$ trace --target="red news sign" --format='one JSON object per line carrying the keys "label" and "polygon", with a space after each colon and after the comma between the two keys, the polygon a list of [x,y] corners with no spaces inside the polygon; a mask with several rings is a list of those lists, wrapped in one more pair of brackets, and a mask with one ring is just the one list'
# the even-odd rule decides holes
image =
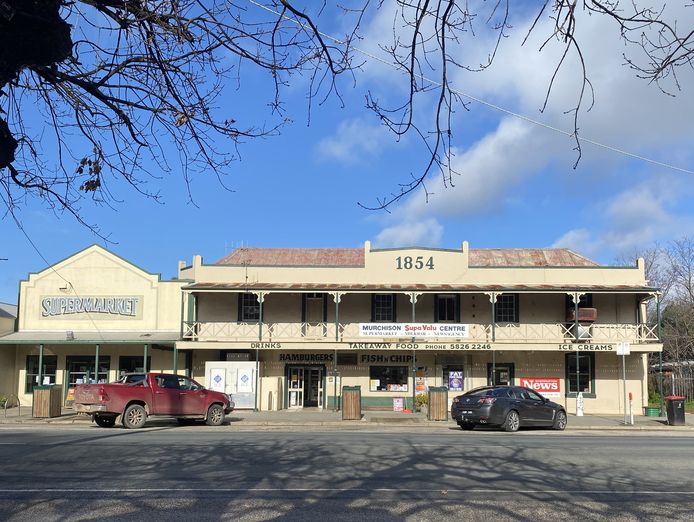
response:
{"label": "red news sign", "polygon": [[537,392],[546,397],[559,397],[561,391],[560,386],[561,378],[520,378],[520,386],[529,388]]}

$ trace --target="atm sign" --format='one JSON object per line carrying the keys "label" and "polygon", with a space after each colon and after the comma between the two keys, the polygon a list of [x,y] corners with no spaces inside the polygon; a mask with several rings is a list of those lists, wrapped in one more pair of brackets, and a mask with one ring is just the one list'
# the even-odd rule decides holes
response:
{"label": "atm sign", "polygon": [[520,378],[520,386],[529,388],[537,392],[546,397],[560,397],[560,385],[561,379],[557,378]]}

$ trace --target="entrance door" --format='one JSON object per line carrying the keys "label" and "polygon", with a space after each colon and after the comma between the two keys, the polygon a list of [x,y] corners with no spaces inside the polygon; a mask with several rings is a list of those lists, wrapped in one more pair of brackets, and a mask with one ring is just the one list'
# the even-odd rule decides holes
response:
{"label": "entrance door", "polygon": [[304,404],[304,367],[288,367],[288,408],[302,408]]}
{"label": "entrance door", "polygon": [[510,363],[504,363],[493,365],[489,362],[488,367],[488,385],[513,385],[514,381],[514,364]]}
{"label": "entrance door", "polygon": [[290,366],[287,373],[288,408],[296,408],[311,407],[324,408],[324,384],[325,368],[322,366]]}
{"label": "entrance door", "polygon": [[305,407],[314,407],[323,408],[323,399],[324,395],[323,388],[323,368],[319,367],[308,367],[306,370],[306,381],[305,385],[306,393],[304,404]]}

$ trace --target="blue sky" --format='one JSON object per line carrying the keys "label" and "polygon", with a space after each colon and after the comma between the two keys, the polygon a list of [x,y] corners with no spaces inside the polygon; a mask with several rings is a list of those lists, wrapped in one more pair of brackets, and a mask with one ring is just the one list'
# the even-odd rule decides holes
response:
{"label": "blue sky", "polygon": [[[15,303],[20,279],[55,262],[91,244],[100,243],[147,270],[174,277],[178,259],[189,262],[196,253],[211,263],[239,245],[266,247],[355,247],[368,240],[381,247],[417,245],[457,249],[467,239],[472,247],[567,247],[605,264],[658,242],[694,234],[694,213],[689,202],[694,194],[694,175],[636,159],[606,148],[584,143],[582,161],[574,171],[575,146],[567,136],[473,101],[468,112],[459,108],[453,120],[458,176],[454,188],[444,188],[437,173],[428,181],[429,201],[420,190],[390,209],[390,213],[365,211],[357,203],[372,204],[422,167],[427,157],[414,135],[397,142],[363,106],[367,90],[396,105],[407,86],[399,72],[379,62],[365,57],[364,69],[342,84],[344,108],[334,97],[313,109],[308,127],[304,80],[297,78],[284,95],[288,116],[294,121],[278,136],[242,144],[240,161],[233,165],[225,182],[234,192],[222,190],[214,175],[198,175],[191,184],[195,205],[189,202],[185,183],[175,172],[150,185],[163,193],[163,204],[157,204],[125,186],[110,185],[121,200],[114,209],[83,204],[85,220],[99,224],[112,243],[105,243],[66,215],[57,215],[31,200],[16,213],[41,255],[7,215],[0,222],[0,263],[0,301]],[[694,171],[694,73],[684,68],[679,72],[680,91],[673,97],[662,94],[657,86],[637,79],[623,63],[623,48],[608,21],[595,16],[581,19],[581,40],[596,98],[592,111],[580,113],[581,134],[602,144],[687,170]],[[455,72],[451,79],[457,90],[554,127],[572,130],[572,120],[566,113],[575,99],[579,77],[571,61],[561,70],[545,113],[539,111],[560,50],[556,45],[536,52],[548,28],[543,26],[523,48],[519,44],[531,19],[518,16],[492,67],[483,73]],[[273,120],[266,109],[269,93],[263,75],[248,74],[240,90],[231,89],[220,102],[221,108],[248,124]],[[387,7],[368,20],[360,48],[375,54],[393,18]],[[492,36],[481,30],[456,53],[471,63],[485,59]],[[422,118],[431,112],[430,99],[421,104]]]}

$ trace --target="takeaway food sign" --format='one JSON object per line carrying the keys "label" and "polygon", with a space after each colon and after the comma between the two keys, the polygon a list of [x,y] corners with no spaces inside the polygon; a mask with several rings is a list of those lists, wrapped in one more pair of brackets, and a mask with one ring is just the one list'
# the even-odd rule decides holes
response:
{"label": "takeaway food sign", "polygon": [[560,387],[561,378],[520,378],[520,386],[529,388],[539,393],[545,397],[560,397],[561,390]]}

